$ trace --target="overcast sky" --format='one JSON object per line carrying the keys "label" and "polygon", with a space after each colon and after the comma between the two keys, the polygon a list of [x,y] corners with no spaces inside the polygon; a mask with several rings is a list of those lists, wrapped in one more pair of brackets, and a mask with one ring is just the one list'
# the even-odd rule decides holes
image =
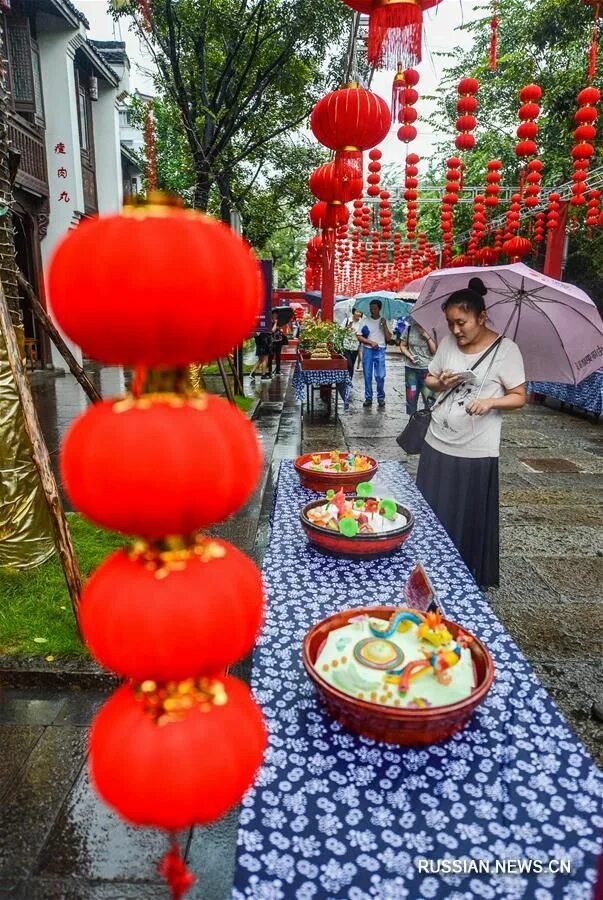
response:
{"label": "overcast sky", "polygon": [[[481,15],[477,9],[483,0],[443,0],[438,6],[425,14],[423,59],[419,67],[420,79],[417,89],[420,97],[417,107],[419,117],[416,124],[419,133],[417,139],[410,145],[412,150],[417,153],[425,160],[429,155],[431,147],[438,136],[434,135],[423,119],[433,108],[433,102],[420,99],[424,95],[435,95],[438,90],[438,85],[448,60],[437,55],[440,51],[450,52],[460,47],[465,47],[470,42],[467,35],[457,30],[459,25]],[[146,93],[152,93],[152,84],[143,71],[151,65],[145,58],[136,36],[128,31],[124,23],[115,23],[108,12],[106,0],[76,0],[76,5],[84,12],[90,23],[89,37],[101,40],[106,39],[125,40],[132,68],[131,77],[131,88]],[[404,157],[404,145],[397,140],[396,134],[398,126],[397,123],[382,146],[384,163],[401,162]],[[377,72],[370,87],[390,102],[394,72]]]}

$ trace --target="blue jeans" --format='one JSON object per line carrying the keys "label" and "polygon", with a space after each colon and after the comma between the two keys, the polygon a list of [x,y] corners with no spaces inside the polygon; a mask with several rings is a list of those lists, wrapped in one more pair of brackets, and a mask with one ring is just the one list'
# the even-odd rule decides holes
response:
{"label": "blue jeans", "polygon": [[377,400],[385,400],[384,384],[386,371],[385,364],[385,347],[374,349],[364,345],[362,351],[362,357],[365,391],[365,400],[373,400],[373,372],[377,387]]}
{"label": "blue jeans", "polygon": [[425,408],[430,408],[434,398],[433,394],[424,382],[428,374],[428,370],[424,369],[412,368],[406,365],[405,370],[406,400],[406,411],[410,416],[417,411],[419,396],[423,397],[423,404]]}

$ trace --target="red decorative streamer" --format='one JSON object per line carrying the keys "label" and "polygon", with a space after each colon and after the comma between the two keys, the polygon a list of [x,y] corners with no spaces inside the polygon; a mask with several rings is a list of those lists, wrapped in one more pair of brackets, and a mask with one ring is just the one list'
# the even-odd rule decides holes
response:
{"label": "red decorative streamer", "polygon": [[148,103],[145,119],[144,134],[145,144],[146,166],[147,193],[151,191],[157,190],[158,183],[155,130],[152,101]]}
{"label": "red decorative streamer", "polygon": [[598,47],[599,24],[600,12],[600,2],[596,2],[592,5],[595,5],[593,29],[591,43],[589,53],[589,63],[588,80],[592,81],[595,75],[596,70]]}
{"label": "red decorative streamer", "polygon": [[497,56],[498,34],[498,29],[500,21],[496,15],[494,15],[490,23],[491,31],[492,31],[489,52],[489,69],[492,71],[496,71],[497,67]]}

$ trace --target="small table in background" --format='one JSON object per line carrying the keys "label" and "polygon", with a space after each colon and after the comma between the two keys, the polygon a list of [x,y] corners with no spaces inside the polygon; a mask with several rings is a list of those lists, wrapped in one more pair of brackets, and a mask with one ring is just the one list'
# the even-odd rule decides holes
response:
{"label": "small table in background", "polygon": [[335,387],[335,416],[338,411],[339,388],[342,387],[342,396],[345,404],[349,399],[352,386],[352,380],[347,369],[314,369],[308,370],[302,369],[298,361],[293,376],[293,386],[297,400],[304,401],[304,388],[306,405],[311,415],[314,415],[314,392],[324,386]]}

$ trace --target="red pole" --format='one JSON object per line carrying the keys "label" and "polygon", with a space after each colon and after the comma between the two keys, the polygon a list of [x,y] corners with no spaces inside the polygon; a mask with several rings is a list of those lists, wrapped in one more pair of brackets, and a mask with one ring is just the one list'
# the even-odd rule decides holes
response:
{"label": "red pole", "polygon": [[326,239],[326,233],[323,233],[323,243],[322,252],[323,256],[322,277],[322,294],[321,315],[322,321],[333,321],[335,278],[335,241]]}
{"label": "red pole", "polygon": [[548,233],[545,261],[543,271],[545,275],[559,280],[561,277],[564,259],[564,255],[566,235],[566,229],[569,205],[568,201],[560,202],[559,215],[559,225]]}

